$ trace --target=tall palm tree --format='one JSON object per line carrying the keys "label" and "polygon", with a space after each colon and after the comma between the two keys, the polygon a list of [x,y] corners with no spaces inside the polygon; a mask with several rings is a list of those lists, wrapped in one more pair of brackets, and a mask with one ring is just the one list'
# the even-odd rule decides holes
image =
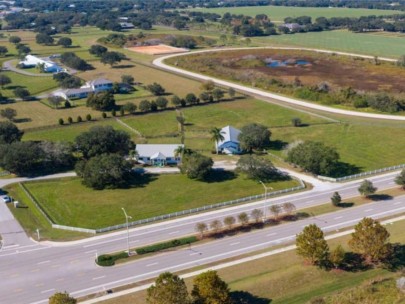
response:
{"label": "tall palm tree", "polygon": [[224,140],[224,135],[223,137],[224,132],[220,131],[222,130],[214,126],[214,128],[210,130],[211,138],[211,140],[215,142],[216,154],[218,154],[219,153],[218,148],[218,143],[223,140]]}

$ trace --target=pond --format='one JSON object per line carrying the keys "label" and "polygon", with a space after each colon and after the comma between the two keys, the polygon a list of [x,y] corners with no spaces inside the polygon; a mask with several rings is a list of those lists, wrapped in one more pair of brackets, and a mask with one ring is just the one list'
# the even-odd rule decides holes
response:
{"label": "pond", "polygon": [[292,60],[290,59],[288,60],[283,61],[277,60],[272,61],[266,65],[269,67],[273,67],[271,68],[278,67],[292,66],[301,65],[307,65],[311,63],[305,60]]}

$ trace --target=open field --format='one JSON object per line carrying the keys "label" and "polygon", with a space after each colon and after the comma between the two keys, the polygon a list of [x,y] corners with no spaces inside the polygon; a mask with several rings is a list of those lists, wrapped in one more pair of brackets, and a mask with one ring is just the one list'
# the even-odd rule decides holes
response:
{"label": "open field", "polygon": [[28,76],[9,71],[1,72],[10,78],[12,82],[11,84],[5,86],[4,89],[0,89],[0,91],[3,96],[12,97],[14,98],[13,90],[18,87],[22,87],[27,89],[33,97],[34,96],[51,90],[57,88],[57,83],[50,77],[38,77]]}
{"label": "open field", "polygon": [[227,12],[238,15],[242,14],[253,17],[259,14],[267,14],[271,20],[282,22],[287,17],[311,16],[313,20],[319,17],[324,17],[328,18],[335,17],[357,17],[373,15],[391,15],[400,13],[399,11],[393,10],[358,9],[346,8],[327,8],[305,7],[270,6],[250,6],[246,7],[230,7],[195,9],[192,11],[197,11],[215,13],[222,15]]}
{"label": "open field", "polygon": [[[98,191],[90,189],[82,185],[80,178],[72,178],[28,183],[24,184],[48,213],[58,224],[88,228],[99,228],[122,223],[122,214],[121,207],[125,208],[128,214],[132,216],[132,220],[137,220],[221,202],[257,194],[262,192],[262,188],[259,183],[231,173],[223,173],[215,172],[207,182],[191,180],[184,175],[177,174],[157,175],[146,175],[142,177],[138,177],[130,189],[119,189]],[[299,183],[292,180],[280,182],[268,183],[276,190],[293,187]],[[98,212],[93,213],[96,207]]]}
{"label": "open field", "polygon": [[[224,281],[228,283],[231,291],[242,291],[249,292],[257,302],[248,303],[273,304],[297,304],[306,303],[315,297],[333,296],[338,292],[347,291],[356,286],[361,285],[376,279],[387,278],[395,278],[400,275],[381,268],[355,272],[338,272],[321,270],[304,264],[294,251],[290,251],[219,270],[218,273]],[[117,299],[122,304],[138,304],[145,303],[146,291],[142,291],[106,301],[100,303],[109,304],[117,303]],[[386,227],[391,234],[390,241],[405,244],[405,236],[403,232],[405,228],[405,221],[400,221]],[[346,236],[327,241],[332,249],[341,244],[348,251],[347,242],[351,236]],[[186,279],[187,286],[191,291],[193,278]],[[390,289],[391,294],[398,297],[400,296],[395,290]],[[381,303],[376,297],[372,303]],[[397,303],[404,303],[404,298]],[[394,302],[383,302],[388,304]]]}
{"label": "open field", "polygon": [[[67,118],[71,116],[75,122],[79,114],[84,119],[87,114],[91,114],[93,118],[101,119],[101,113],[86,107],[74,107],[67,109],[53,109],[37,101],[29,101],[27,102],[19,102],[8,104],[4,104],[0,105],[0,109],[9,108],[13,108],[18,112],[15,121],[18,128],[23,129],[34,128],[57,125],[59,118],[63,118],[65,122],[67,122]],[[4,120],[4,118],[0,118],[0,120]]]}
{"label": "open field", "polygon": [[126,48],[130,51],[151,55],[159,55],[177,53],[181,53],[189,51],[187,49],[174,47],[162,44],[159,45],[145,46],[132,47],[128,48]]}
{"label": "open field", "polygon": [[396,59],[405,53],[405,38],[402,36],[397,37],[393,36],[368,33],[355,33],[344,30],[335,30],[333,31],[315,32],[290,35],[281,35],[265,37],[259,37],[252,39],[252,46],[256,43],[262,45],[272,45],[297,46],[324,49],[349,52],[384,57],[390,57]]}
{"label": "open field", "polygon": [[[201,150],[207,154],[214,148],[208,132],[213,127],[221,127],[229,125],[239,128],[246,124],[254,122],[261,123],[269,127],[272,133],[272,140],[274,144],[270,148],[270,152],[283,156],[281,146],[299,139],[321,141],[336,148],[341,156],[342,161],[357,166],[359,170],[364,171],[405,163],[405,155],[398,151],[405,151],[405,141],[399,139],[405,138],[405,127],[402,123],[390,124],[368,120],[346,123],[332,123],[325,119],[260,101],[251,99],[232,101],[181,109],[186,119],[186,145],[192,149]],[[178,128],[175,111],[166,111],[164,112],[130,116],[126,116],[120,119],[141,133],[149,143],[180,143],[180,137],[176,135]],[[45,139],[54,140],[61,138],[65,140],[70,140],[88,128],[100,122],[89,124],[66,126],[58,128],[28,132],[24,135],[24,139],[39,140]],[[291,126],[291,118],[299,117],[308,126],[297,128]],[[138,143],[135,134],[131,134]],[[395,136],[387,136],[387,134],[395,134]],[[118,126],[115,122],[113,127]]]}

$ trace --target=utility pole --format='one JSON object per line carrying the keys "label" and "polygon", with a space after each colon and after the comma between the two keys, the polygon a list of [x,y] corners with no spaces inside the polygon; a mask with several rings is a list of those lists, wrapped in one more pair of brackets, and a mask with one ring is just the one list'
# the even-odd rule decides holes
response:
{"label": "utility pole", "polygon": [[126,219],[127,235],[127,250],[128,256],[130,256],[130,252],[129,237],[129,224],[128,220],[132,218],[131,216],[128,216],[124,208],[122,208],[123,211]]}
{"label": "utility pole", "polygon": [[265,222],[266,218],[266,205],[267,199],[268,189],[274,189],[271,187],[267,187],[262,181],[258,181],[262,184],[263,188],[264,186],[265,194],[263,206],[263,222]]}

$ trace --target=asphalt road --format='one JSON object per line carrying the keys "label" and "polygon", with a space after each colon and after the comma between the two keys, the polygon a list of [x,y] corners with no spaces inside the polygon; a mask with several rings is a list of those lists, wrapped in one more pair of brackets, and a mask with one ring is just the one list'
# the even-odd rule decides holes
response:
{"label": "asphalt road", "polygon": [[[99,236],[85,240],[61,244],[49,243],[37,243],[5,245],[0,253],[0,276],[3,280],[0,286],[1,303],[46,303],[48,297],[57,291],[67,291],[76,297],[91,293],[102,292],[106,289],[125,284],[132,283],[153,277],[166,270],[174,271],[200,265],[249,252],[292,241],[296,233],[300,232],[304,226],[310,223],[316,223],[329,232],[354,224],[365,216],[377,218],[401,213],[405,211],[405,196],[395,199],[377,202],[354,208],[350,208],[331,214],[310,218],[300,221],[273,227],[192,247],[159,255],[131,263],[110,268],[102,268],[93,264],[96,254],[126,249],[126,231]],[[202,221],[207,222],[230,215],[236,215],[241,212],[264,207],[262,201],[192,216],[132,229],[130,233],[130,244],[134,247],[182,236],[194,232],[195,223]],[[275,203],[292,202],[299,208],[318,205],[329,201],[333,191],[339,191],[343,198],[357,196],[358,181],[340,185],[334,185],[329,189],[314,190],[273,199],[267,201],[266,206]],[[393,180],[394,174],[370,178],[380,189],[394,186]]]}
{"label": "asphalt road", "polygon": [[[379,119],[405,121],[405,116],[382,114],[377,114],[346,110],[325,106],[279,95],[261,90],[212,77],[197,73],[185,70],[165,64],[163,60],[173,57],[188,55],[190,53],[185,53],[181,54],[175,54],[163,56],[158,58],[153,61],[154,65],[165,70],[189,77],[204,81],[211,80],[222,86],[231,87],[241,92],[259,97],[272,99],[284,103],[300,106],[306,108],[343,115]],[[374,58],[371,56],[349,53],[329,51],[327,50],[302,48],[272,47],[258,47],[258,49],[262,49],[266,48],[273,49],[291,49],[310,50],[315,52],[330,53],[335,53],[348,56],[367,58]],[[212,49],[192,52],[194,53],[207,53],[231,50],[250,49],[256,49],[254,48],[228,48],[224,49]],[[395,61],[394,59],[386,58],[381,58],[381,60],[390,61]]]}

